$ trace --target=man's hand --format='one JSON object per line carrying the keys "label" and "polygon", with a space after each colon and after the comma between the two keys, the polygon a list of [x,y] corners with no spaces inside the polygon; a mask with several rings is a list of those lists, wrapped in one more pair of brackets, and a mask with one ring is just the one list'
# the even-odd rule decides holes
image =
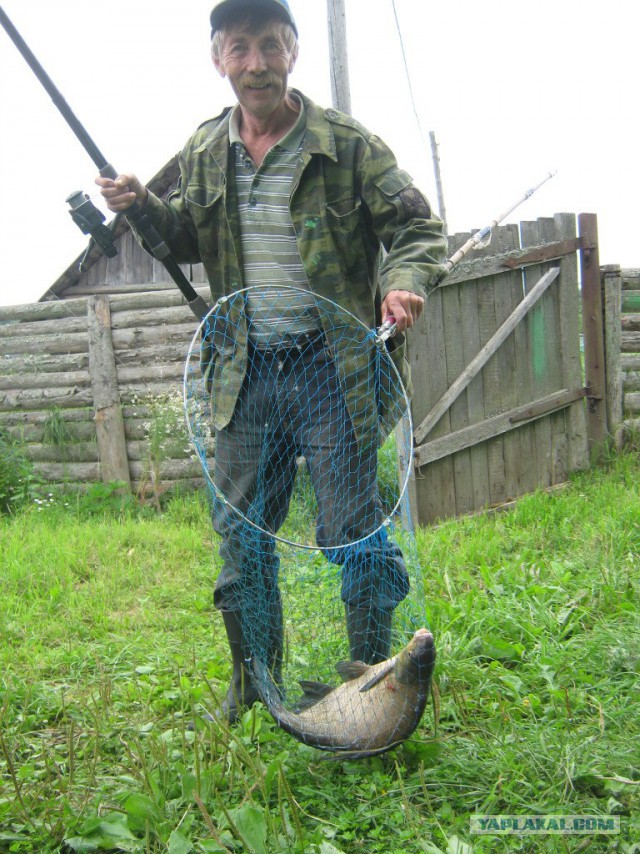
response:
{"label": "man's hand", "polygon": [[384,299],[381,306],[382,312],[382,322],[384,323],[390,316],[394,316],[398,332],[403,332],[414,324],[422,312],[424,305],[424,298],[419,295],[407,290],[395,290],[389,292]]}
{"label": "man's hand", "polygon": [[125,211],[136,202],[142,207],[147,202],[148,191],[135,175],[118,175],[115,180],[101,176],[97,177],[95,183],[101,187],[101,194],[105,199],[108,209],[115,213]]}

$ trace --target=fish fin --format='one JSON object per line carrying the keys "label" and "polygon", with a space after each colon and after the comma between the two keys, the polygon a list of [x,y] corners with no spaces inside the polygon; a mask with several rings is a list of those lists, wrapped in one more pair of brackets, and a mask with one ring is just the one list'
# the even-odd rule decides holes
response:
{"label": "fish fin", "polygon": [[382,667],[374,676],[359,689],[360,694],[361,693],[368,691],[389,675],[389,673],[393,671],[395,664],[395,659],[390,659],[386,662],[386,666]]}
{"label": "fish fin", "polygon": [[332,755],[322,757],[323,761],[356,760],[368,758],[383,754],[399,746],[403,740],[399,740],[391,743],[380,748],[369,750],[352,751],[336,750]]}
{"label": "fish fin", "polygon": [[306,709],[313,705],[333,691],[333,687],[324,683],[306,680],[300,680],[299,684],[305,695],[297,705],[298,712]]}
{"label": "fish fin", "polygon": [[370,666],[361,661],[341,661],[336,665],[336,669],[342,680],[346,682],[356,679],[367,673],[370,668]]}

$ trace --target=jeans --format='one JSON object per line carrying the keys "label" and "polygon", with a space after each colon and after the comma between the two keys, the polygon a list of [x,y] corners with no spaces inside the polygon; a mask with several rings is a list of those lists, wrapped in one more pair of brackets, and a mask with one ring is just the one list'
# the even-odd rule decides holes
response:
{"label": "jeans", "polygon": [[242,610],[264,600],[279,608],[278,578],[279,562],[274,537],[287,517],[299,456],[305,459],[317,502],[316,543],[331,561],[342,566],[342,600],[358,607],[370,604],[393,608],[408,594],[409,582],[401,551],[379,527],[383,519],[376,485],[377,441],[369,441],[367,449],[357,445],[331,354],[320,335],[293,348],[263,350],[250,347],[248,372],[230,424],[216,434],[214,484],[225,500],[214,500],[213,525],[222,538],[220,554],[224,562],[213,593],[216,607],[225,610]]}

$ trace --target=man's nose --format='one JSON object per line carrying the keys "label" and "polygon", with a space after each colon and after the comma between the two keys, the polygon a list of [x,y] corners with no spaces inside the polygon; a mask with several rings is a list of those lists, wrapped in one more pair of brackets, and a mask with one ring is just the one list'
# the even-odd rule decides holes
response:
{"label": "man's nose", "polygon": [[249,51],[247,59],[247,65],[249,70],[255,73],[266,70],[267,66],[265,55],[259,47],[252,47]]}

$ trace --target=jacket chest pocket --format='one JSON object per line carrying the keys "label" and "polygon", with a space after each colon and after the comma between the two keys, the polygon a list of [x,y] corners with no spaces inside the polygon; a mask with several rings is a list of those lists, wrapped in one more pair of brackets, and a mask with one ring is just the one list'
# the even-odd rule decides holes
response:
{"label": "jacket chest pocket", "polygon": [[360,199],[352,196],[333,202],[327,202],[325,210],[329,229],[344,272],[349,275],[366,268],[366,257],[363,250],[363,213]]}
{"label": "jacket chest pocket", "polygon": [[220,233],[224,218],[223,213],[222,189],[214,189],[201,184],[189,183],[186,188],[184,196],[186,205],[196,230],[199,253],[202,261],[218,259],[220,243]]}

